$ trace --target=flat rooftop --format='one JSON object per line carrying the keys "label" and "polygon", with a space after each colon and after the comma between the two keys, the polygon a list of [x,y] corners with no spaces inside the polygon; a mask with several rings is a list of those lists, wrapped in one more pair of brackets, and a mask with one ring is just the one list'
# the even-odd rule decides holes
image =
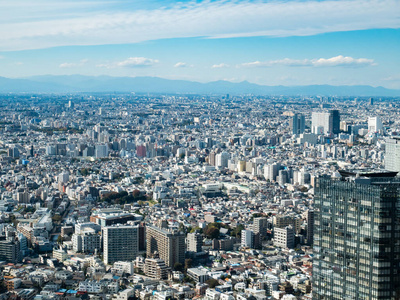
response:
{"label": "flat rooftop", "polygon": [[396,176],[398,172],[394,172],[385,170],[377,170],[361,169],[359,170],[355,169],[353,170],[339,170],[340,175],[343,177],[364,177],[375,178],[390,177],[394,177]]}

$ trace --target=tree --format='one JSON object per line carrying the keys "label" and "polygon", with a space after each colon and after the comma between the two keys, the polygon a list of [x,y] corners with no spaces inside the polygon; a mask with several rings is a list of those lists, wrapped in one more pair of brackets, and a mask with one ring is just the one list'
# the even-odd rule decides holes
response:
{"label": "tree", "polygon": [[211,278],[206,281],[204,282],[211,288],[215,288],[218,284],[219,286],[219,284],[218,280],[214,279],[215,278]]}
{"label": "tree", "polygon": [[220,231],[217,227],[207,225],[207,226],[204,231],[204,233],[207,237],[211,239],[215,239],[219,237]]}
{"label": "tree", "polygon": [[174,265],[174,270],[177,271],[181,271],[181,272],[183,271],[183,267],[182,263],[176,262]]}
{"label": "tree", "polygon": [[234,237],[239,238],[241,237],[241,231],[245,229],[243,225],[241,224],[237,225],[234,229],[233,228],[230,235]]}
{"label": "tree", "polygon": [[186,271],[187,269],[192,267],[193,260],[189,258],[187,259],[185,259],[185,265],[184,267]]}

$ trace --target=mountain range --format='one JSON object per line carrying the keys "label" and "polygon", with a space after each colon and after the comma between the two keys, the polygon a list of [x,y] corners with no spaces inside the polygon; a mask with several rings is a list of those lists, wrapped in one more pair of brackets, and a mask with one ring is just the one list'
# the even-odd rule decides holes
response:
{"label": "mountain range", "polygon": [[81,92],[94,93],[120,93],[133,92],[141,94],[146,93],[183,94],[224,94],[237,95],[241,94],[266,95],[309,96],[317,95],[326,96],[372,96],[393,97],[400,96],[400,90],[389,89],[382,87],[374,87],[366,85],[339,86],[325,85],[289,86],[269,86],[256,84],[245,81],[237,83],[226,81],[217,81],[206,83],[182,80],[172,80],[155,77],[122,77],[100,76],[66,75],[45,75],[24,78],[10,79],[11,78],[0,77],[0,93],[77,93]]}

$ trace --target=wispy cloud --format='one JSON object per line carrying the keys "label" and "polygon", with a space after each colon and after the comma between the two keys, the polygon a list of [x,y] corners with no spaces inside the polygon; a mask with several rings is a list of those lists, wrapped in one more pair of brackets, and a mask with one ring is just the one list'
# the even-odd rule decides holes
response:
{"label": "wispy cloud", "polygon": [[219,63],[221,64],[216,64],[212,65],[211,69],[212,68],[226,68],[230,67],[229,65],[224,63]]}
{"label": "wispy cloud", "polygon": [[81,60],[77,63],[65,62],[60,64],[59,67],[62,68],[69,68],[80,67],[84,65],[88,62],[88,59],[83,59]]}
{"label": "wispy cloud", "polygon": [[129,68],[146,67],[153,66],[153,65],[158,63],[159,61],[155,59],[148,58],[142,57],[129,57],[128,59],[121,61],[114,62],[102,64],[98,64],[97,67],[110,68]]}
{"label": "wispy cloud", "polygon": [[376,65],[373,59],[361,58],[356,58],[340,55],[335,57],[329,58],[301,59],[302,60],[286,58],[279,60],[273,60],[261,62],[262,61],[257,61],[245,63],[237,66],[240,67],[268,67],[280,65],[285,66],[289,66],[296,67],[300,66],[323,67],[334,67],[338,66],[355,67],[363,67],[367,66]]}
{"label": "wispy cloud", "polygon": [[180,68],[193,67],[193,65],[190,65],[184,62],[179,62],[175,64],[174,67],[176,68]]}
{"label": "wispy cloud", "polygon": [[[333,0],[321,1],[313,0],[239,1],[235,0],[195,1],[184,4],[180,3],[167,7],[155,9],[122,9],[118,1],[97,3],[92,1],[69,1],[65,4],[48,0],[39,0],[40,7],[45,8],[47,3],[49,7],[41,11],[32,4],[24,8],[19,1],[0,3],[0,19],[2,23],[0,29],[0,51],[43,48],[67,45],[93,45],[131,43],[168,38],[197,37],[219,38],[253,36],[304,36],[331,32],[361,30],[377,28],[400,28],[400,0]],[[10,18],[17,8],[20,13],[18,18]],[[38,12],[39,18],[32,12]]]}

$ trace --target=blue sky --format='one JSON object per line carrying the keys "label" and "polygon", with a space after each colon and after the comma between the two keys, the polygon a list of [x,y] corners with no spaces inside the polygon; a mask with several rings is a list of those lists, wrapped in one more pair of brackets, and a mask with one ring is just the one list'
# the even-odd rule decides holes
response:
{"label": "blue sky", "polygon": [[67,0],[5,0],[0,3],[0,76],[15,78],[49,74],[59,75],[70,74],[123,76],[156,76],[173,79],[183,79],[203,82],[226,80],[237,82],[245,80],[264,85],[296,85],[317,84],[348,85],[363,84],[400,89],[400,0],[282,1],[231,1],[227,0],[201,1],[140,0],[135,1]]}

